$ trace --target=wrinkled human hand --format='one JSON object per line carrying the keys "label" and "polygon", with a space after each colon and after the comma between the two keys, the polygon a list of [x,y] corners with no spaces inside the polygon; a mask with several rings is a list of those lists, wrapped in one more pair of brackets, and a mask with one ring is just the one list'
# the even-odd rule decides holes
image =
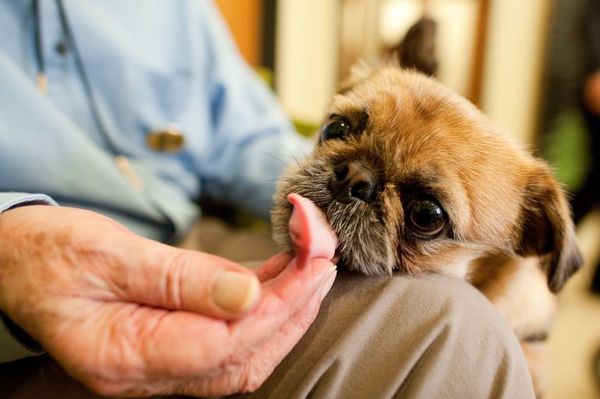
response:
{"label": "wrinkled human hand", "polygon": [[73,376],[102,395],[141,396],[160,394],[221,395],[255,390],[262,383],[302,336],[315,318],[321,302],[333,283],[335,272],[333,264],[325,259],[310,259],[303,264],[284,254],[270,258],[256,274],[225,259],[203,253],[178,249],[137,236],[112,220],[92,212],[77,209],[32,205],[11,210],[0,215],[0,309],[34,338]]}

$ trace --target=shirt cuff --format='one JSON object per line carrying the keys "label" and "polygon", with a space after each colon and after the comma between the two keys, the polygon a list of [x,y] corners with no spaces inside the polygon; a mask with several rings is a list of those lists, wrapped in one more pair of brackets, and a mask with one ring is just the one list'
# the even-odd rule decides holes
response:
{"label": "shirt cuff", "polygon": [[[42,354],[43,352],[32,346],[26,346],[26,342],[18,339],[10,329],[4,316],[0,318],[0,363],[16,360],[26,357]],[[53,199],[46,195],[42,194],[15,193],[11,192],[9,193],[0,193],[0,213],[16,207],[31,205],[58,205]],[[8,323],[12,323],[10,320]]]}
{"label": "shirt cuff", "polygon": [[16,360],[27,357],[39,355],[43,353],[43,350],[37,348],[25,346],[23,342],[16,338],[5,323],[4,317],[2,317],[0,323],[0,363]]}
{"label": "shirt cuff", "polygon": [[0,213],[1,213],[12,208],[28,205],[58,205],[52,198],[44,194],[37,194],[19,193],[9,192],[7,193],[0,193]]}

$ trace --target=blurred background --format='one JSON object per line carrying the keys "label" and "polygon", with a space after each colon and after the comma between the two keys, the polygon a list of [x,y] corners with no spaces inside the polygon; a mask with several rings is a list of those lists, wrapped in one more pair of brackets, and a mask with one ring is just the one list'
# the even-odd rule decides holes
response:
{"label": "blurred background", "polygon": [[[550,161],[561,181],[573,196],[579,239],[587,263],[584,268],[559,295],[559,314],[549,342],[554,369],[547,398],[600,398],[598,379],[600,372],[600,296],[590,291],[600,255],[600,214],[598,210],[598,117],[585,102],[585,86],[594,72],[600,69],[600,0],[217,0],[243,56],[272,87],[300,131],[308,134],[315,131],[338,84],[347,76],[352,65],[359,59],[375,61],[399,46],[411,26],[424,17],[434,23],[435,77],[477,105],[498,125],[528,145],[534,152]],[[600,79],[596,79],[597,94],[600,101]]]}
{"label": "blurred background", "polygon": [[330,98],[340,80],[347,76],[350,66],[359,59],[375,60],[381,57],[385,50],[398,44],[411,25],[424,15],[431,17],[437,24],[436,51],[439,62],[438,78],[448,86],[473,101],[498,123],[524,140],[532,142],[537,128],[546,52],[547,37],[552,9],[551,1],[541,0],[522,1],[518,0],[267,0],[219,0],[219,5],[230,26],[242,53],[250,64],[268,70],[272,75],[275,90],[292,117],[309,124],[318,124]]}

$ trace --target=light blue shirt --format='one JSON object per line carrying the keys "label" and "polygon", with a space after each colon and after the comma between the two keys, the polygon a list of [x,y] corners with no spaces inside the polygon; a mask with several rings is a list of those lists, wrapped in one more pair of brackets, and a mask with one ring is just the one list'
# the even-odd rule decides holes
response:
{"label": "light blue shirt", "polygon": [[[72,50],[62,54],[55,48],[64,38],[56,1],[40,0],[41,43],[48,79],[48,92],[46,96],[36,88],[35,79],[38,68],[35,57],[32,8],[30,0],[0,1],[0,193],[0,211],[26,201],[53,203],[95,210],[114,218],[138,233],[154,239],[171,242],[181,236],[199,216],[200,210],[195,201],[202,193],[267,218],[275,183],[286,163],[308,151],[311,145],[296,134],[270,91],[241,59],[214,5],[207,0],[63,0],[68,18],[106,130],[122,155],[126,155],[145,188],[137,191],[118,168],[93,118]],[[183,150],[175,154],[156,152],[146,145],[148,131],[177,123],[186,136]]]}
{"label": "light blue shirt", "polygon": [[[63,0],[70,24],[106,128],[121,154],[126,155],[145,188],[137,192],[117,167],[93,118],[71,50],[62,56],[55,47],[64,38],[55,1],[41,0],[42,51],[46,62],[49,94],[43,96],[35,86],[36,64],[34,54],[33,16],[30,0],[0,1],[0,191],[45,193],[61,204],[98,210],[119,220],[143,235],[169,241],[181,236],[200,214],[194,201],[202,194],[244,208],[267,218],[275,182],[286,162],[308,149],[310,145],[295,133],[272,94],[240,58],[214,5],[210,1],[136,0]],[[149,131],[175,123],[185,134],[186,142],[183,151],[172,155],[152,150],[145,144]]]}

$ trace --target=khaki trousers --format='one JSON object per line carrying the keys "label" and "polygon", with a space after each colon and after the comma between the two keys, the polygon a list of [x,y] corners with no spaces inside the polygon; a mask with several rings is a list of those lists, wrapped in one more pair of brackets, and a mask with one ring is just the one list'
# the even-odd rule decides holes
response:
{"label": "khaki trousers", "polygon": [[483,295],[465,282],[448,276],[428,275],[417,278],[402,276],[374,278],[354,274],[340,273],[331,291],[325,300],[315,322],[304,337],[261,388],[252,394],[239,396],[245,398],[436,398],[533,398],[534,394],[526,362],[516,338],[505,322]]}
{"label": "khaki trousers", "polygon": [[[440,398],[473,399],[486,398],[533,398],[534,394],[526,362],[515,336],[487,299],[468,283],[448,276],[426,275],[416,278],[401,276],[375,278],[340,272],[332,289],[326,298],[316,320],[305,336],[257,392],[239,398],[361,398],[374,399],[395,397],[436,399]],[[218,220],[209,217],[196,224],[181,246],[208,251],[239,261],[266,258],[276,251],[268,233],[231,229]]]}
{"label": "khaki trousers", "polygon": [[[237,396],[244,399],[263,398],[362,398],[373,399],[397,397],[404,398],[475,398],[533,398],[534,394],[524,357],[513,333],[485,297],[464,281],[441,275],[426,275],[416,278],[401,276],[375,278],[339,272],[335,284],[323,303],[317,319],[303,338],[259,390],[251,394]],[[45,355],[0,365],[0,396],[15,399],[52,398],[99,398],[69,376]],[[269,248],[268,236],[240,237],[237,232],[225,231],[221,223],[194,230],[203,232],[204,245],[200,245],[191,234],[185,248],[196,247],[240,260],[268,256],[275,248]],[[221,250],[216,250],[209,240],[219,243],[235,243]],[[252,254],[240,253],[240,248],[252,248]]]}

